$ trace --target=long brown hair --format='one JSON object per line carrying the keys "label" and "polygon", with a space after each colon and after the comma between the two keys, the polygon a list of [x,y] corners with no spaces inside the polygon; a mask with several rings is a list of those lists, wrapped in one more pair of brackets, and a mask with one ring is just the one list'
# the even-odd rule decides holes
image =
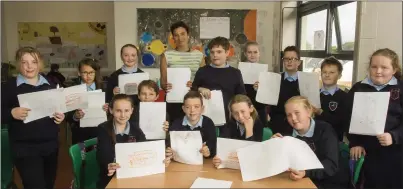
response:
{"label": "long brown hair", "polygon": [[252,107],[253,111],[252,111],[251,116],[255,122],[257,118],[258,119],[259,119],[258,114],[255,108],[252,103],[252,102],[248,96],[240,94],[236,95],[230,100],[228,107],[229,111],[229,116],[231,120],[232,118],[232,113],[231,115],[232,105],[239,103],[243,103],[241,102],[247,103],[248,107]]}
{"label": "long brown hair", "polygon": [[[110,103],[109,104],[109,109],[112,110],[113,110],[114,105],[116,101],[122,100],[126,100],[130,102],[131,104],[131,106],[134,110],[134,104],[132,99],[129,95],[123,94],[116,94],[112,99]],[[111,124],[107,124],[107,131],[110,136],[111,137],[114,144],[116,144],[116,136],[113,122],[115,121],[112,119],[110,119]],[[113,115],[111,115],[112,117],[113,119]]]}
{"label": "long brown hair", "polygon": [[89,66],[93,69],[95,70],[95,75],[94,80],[96,87],[96,89],[103,89],[101,76],[100,69],[101,68],[96,59],[88,58],[83,58],[79,63],[78,70],[81,74],[81,70],[84,65]]}
{"label": "long brown hair", "polygon": [[16,52],[15,56],[15,60],[17,65],[16,68],[19,73],[20,71],[21,61],[22,57],[26,54],[29,54],[37,61],[39,70],[38,69],[39,74],[43,69],[44,65],[43,62],[43,58],[41,54],[36,48],[30,47],[20,47]]}
{"label": "long brown hair", "polygon": [[371,55],[370,60],[369,67],[371,66],[372,58],[375,56],[383,56],[388,58],[391,60],[393,69],[397,70],[396,71],[396,72],[394,75],[394,76],[397,80],[401,80],[402,78],[402,69],[400,63],[399,58],[396,52],[388,48],[382,48],[384,49],[379,49],[376,51]]}

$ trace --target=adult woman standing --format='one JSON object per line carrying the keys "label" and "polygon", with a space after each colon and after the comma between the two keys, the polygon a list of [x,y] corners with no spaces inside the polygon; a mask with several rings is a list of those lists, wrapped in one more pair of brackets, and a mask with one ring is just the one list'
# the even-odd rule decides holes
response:
{"label": "adult woman standing", "polygon": [[[201,67],[205,65],[203,54],[197,50],[192,50],[189,45],[189,41],[190,37],[189,32],[189,26],[183,22],[179,21],[171,25],[170,30],[173,37],[174,41],[176,47],[175,50],[169,50],[162,54],[160,64],[161,85],[163,89],[167,92],[172,89],[172,84],[167,82],[167,68],[190,68],[191,72],[191,81],[193,80],[195,72]],[[170,123],[174,120],[184,116],[181,103],[167,103],[167,111],[170,116]],[[191,82],[190,80],[187,84],[188,87],[191,87]]]}

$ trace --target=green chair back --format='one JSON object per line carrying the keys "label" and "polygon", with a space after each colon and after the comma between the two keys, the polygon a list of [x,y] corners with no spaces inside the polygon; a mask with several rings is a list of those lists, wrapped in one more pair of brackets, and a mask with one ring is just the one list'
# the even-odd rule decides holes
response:
{"label": "green chair back", "polygon": [[216,129],[216,136],[219,137],[220,136],[220,132],[219,127],[215,127]]}
{"label": "green chair back", "polygon": [[[96,147],[91,150],[86,152],[85,154],[84,181],[80,180],[82,179],[82,167],[83,163],[82,159],[81,148],[79,144],[74,144],[76,145],[71,146],[69,150],[69,153],[72,160],[74,177],[74,181],[73,188],[76,189],[81,188],[82,185],[85,188],[96,188],[96,184],[98,180],[99,174],[99,167],[96,156]],[[86,149],[90,149],[88,148],[93,147],[97,144],[97,138],[95,138],[84,141],[84,145]]]}
{"label": "green chair back", "polygon": [[13,167],[14,167],[11,155],[11,150],[9,140],[8,129],[2,129],[1,138],[1,183],[2,189],[8,188],[9,185],[13,183]]}
{"label": "green chair back", "polygon": [[263,136],[262,141],[264,141],[268,140],[272,137],[273,133],[271,129],[266,127],[263,129]]}
{"label": "green chair back", "polygon": [[[365,158],[366,157],[362,156],[355,162],[354,169],[352,177],[353,175],[353,184],[357,184],[360,174],[361,169],[364,162]],[[343,159],[345,163],[349,164],[350,156],[350,149],[346,143],[341,143],[340,146],[340,154]]]}

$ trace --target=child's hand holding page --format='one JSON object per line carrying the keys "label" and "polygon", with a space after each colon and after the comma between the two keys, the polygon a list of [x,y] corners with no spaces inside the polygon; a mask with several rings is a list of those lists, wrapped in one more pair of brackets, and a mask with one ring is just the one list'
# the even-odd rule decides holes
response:
{"label": "child's hand holding page", "polygon": [[217,169],[221,163],[221,159],[217,156],[216,155],[213,159],[213,164]]}
{"label": "child's hand holding page", "polygon": [[120,168],[120,165],[117,163],[109,163],[108,166],[108,176],[111,176],[115,173],[116,169]]}
{"label": "child's hand holding page", "polygon": [[289,168],[291,169],[289,169],[290,173],[290,177],[289,175],[290,179],[291,179],[296,181],[301,179],[305,177],[306,173],[304,170],[300,171]]}
{"label": "child's hand holding page", "polygon": [[200,151],[203,155],[205,157],[209,157],[210,156],[210,152],[208,146],[207,147],[206,142],[204,142],[202,147]]}
{"label": "child's hand holding page", "polygon": [[166,120],[163,124],[163,129],[166,133],[168,131],[169,127],[169,122],[167,121]]}

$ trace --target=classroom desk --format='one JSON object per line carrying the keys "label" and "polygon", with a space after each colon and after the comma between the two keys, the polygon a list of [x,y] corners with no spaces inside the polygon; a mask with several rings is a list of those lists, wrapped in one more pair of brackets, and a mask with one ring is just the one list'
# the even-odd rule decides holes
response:
{"label": "classroom desk", "polygon": [[167,169],[165,173],[133,178],[121,179],[117,179],[114,176],[106,188],[190,188],[197,177],[209,178],[223,180],[233,181],[231,188],[316,188],[316,187],[309,178],[305,178],[299,181],[293,181],[288,178],[288,174],[284,173],[268,178],[247,182],[243,182],[240,170],[226,169],[217,169],[213,167],[210,159],[205,161],[203,166],[180,164],[182,163],[172,162]]}

